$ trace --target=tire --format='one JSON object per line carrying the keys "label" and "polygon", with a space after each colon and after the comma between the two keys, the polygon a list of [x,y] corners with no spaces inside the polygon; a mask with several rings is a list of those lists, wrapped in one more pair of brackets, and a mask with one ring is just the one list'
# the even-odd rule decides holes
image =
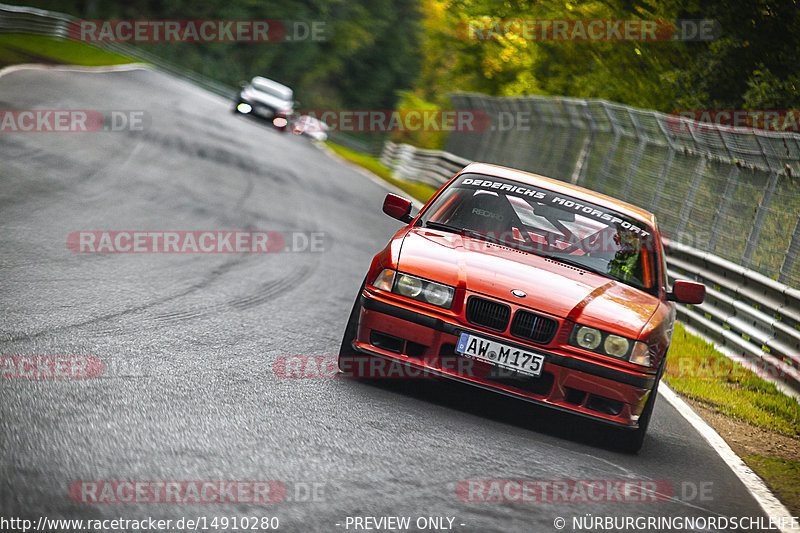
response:
{"label": "tire", "polygon": [[361,303],[361,295],[366,284],[366,278],[359,290],[350,314],[343,336],[339,352],[338,361],[338,365],[341,372],[349,372],[349,369],[344,369],[343,357],[351,360],[355,357],[366,357],[365,355],[358,352],[353,348],[352,343],[356,337],[359,323],[360,313],[362,308]]}
{"label": "tire", "polygon": [[633,431],[628,430],[624,430],[620,444],[620,448],[624,451],[635,455],[642,447],[653,411],[657,396],[658,389],[665,366],[665,361],[657,376],[656,382],[649,396],[638,422],[639,424],[637,429]]}

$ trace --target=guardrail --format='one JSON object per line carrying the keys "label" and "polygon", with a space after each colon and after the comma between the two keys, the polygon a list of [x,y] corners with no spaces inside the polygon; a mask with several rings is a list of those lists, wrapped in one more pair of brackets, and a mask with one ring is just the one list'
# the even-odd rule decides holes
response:
{"label": "guardrail", "polygon": [[698,306],[678,306],[679,318],[733,354],[735,359],[765,377],[784,382],[800,392],[800,296],[800,292],[753,271],[709,253],[678,243],[667,243],[668,272],[671,278],[691,278],[705,284],[707,289],[705,302]]}
{"label": "guardrail", "polygon": [[396,144],[392,142],[386,142],[380,158],[381,162],[392,170],[395,178],[421,182],[439,188],[457,172],[472,161],[443,151],[420,149],[407,144]]}
{"label": "guardrail", "polygon": [[[29,7],[0,4],[0,32],[26,33],[68,40],[68,28],[70,23],[78,19],[68,15]],[[233,99],[237,91],[216,81],[191,71],[174,66],[153,55],[123,43],[104,42],[86,44],[145,62],[157,69],[188,80],[201,87],[213,93],[223,97]]]}
{"label": "guardrail", "polygon": [[[800,291],[715,255],[680,243],[666,241],[669,278],[692,279],[706,284],[707,294],[704,304],[696,306],[678,306],[678,315],[682,321],[714,342],[728,356],[770,381],[782,383],[800,394]],[[471,161],[443,151],[423,150],[409,145],[386,142],[380,160],[392,170],[395,177],[429,184],[438,188]]]}

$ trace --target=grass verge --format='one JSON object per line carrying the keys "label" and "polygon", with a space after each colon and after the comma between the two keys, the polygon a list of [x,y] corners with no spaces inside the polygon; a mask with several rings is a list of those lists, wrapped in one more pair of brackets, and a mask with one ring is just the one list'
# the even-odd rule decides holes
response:
{"label": "grass verge", "polygon": [[424,203],[435,193],[437,189],[423,183],[411,182],[396,179],[392,177],[390,169],[384,165],[376,158],[344,147],[328,141],[326,144],[329,148],[342,157],[366,169],[407,193],[414,198]]}
{"label": "grass verge", "polygon": [[780,392],[775,385],[760,378],[750,371],[715,350],[712,345],[689,333],[678,322],[675,329],[664,379],[676,392],[705,404],[716,411],[738,420],[793,438],[800,438],[800,404],[794,399]]}
{"label": "grass verge", "polygon": [[795,517],[800,511],[800,475],[800,462],[786,459],[775,458],[757,455],[745,455],[743,459],[781,498]]}
{"label": "grass verge", "polygon": [[58,39],[44,36],[19,33],[0,33],[0,66],[6,66],[25,63],[68,64],[87,66],[97,66],[133,63],[137,60],[98,48],[89,44],[76,41]]}
{"label": "grass verge", "polygon": [[[675,329],[664,378],[671,388],[681,395],[696,401],[705,408],[742,423],[736,438],[748,440],[761,453],[755,454],[743,454],[739,451],[743,460],[771,489],[794,514],[800,510],[800,457],[794,460],[778,456],[772,443],[777,438],[769,436],[774,433],[795,439],[800,439],[800,404],[794,399],[780,392],[775,385],[760,378],[751,371],[732,361],[714,349],[713,345],[687,332],[681,324],[677,323]],[[768,431],[753,437],[747,437],[748,425]],[[741,443],[730,443],[736,449]],[[709,419],[712,426],[719,431],[718,427]],[[798,446],[789,447],[797,450]]]}

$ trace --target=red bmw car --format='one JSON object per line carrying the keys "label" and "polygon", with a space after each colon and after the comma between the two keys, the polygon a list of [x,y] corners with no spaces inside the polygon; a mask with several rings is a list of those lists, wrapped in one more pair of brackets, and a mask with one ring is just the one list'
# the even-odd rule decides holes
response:
{"label": "red bmw car", "polygon": [[364,375],[364,362],[387,361],[424,374],[450,378],[620,427],[621,448],[639,451],[651,416],[672,335],[675,318],[675,302],[701,304],[706,290],[702,284],[679,280],[669,285],[663,248],[654,215],[639,208],[595,192],[544,177],[499,166],[475,163],[458,172],[414,217],[410,201],[389,193],[382,210],[406,224],[373,260],[346,327],[338,359],[342,372]]}

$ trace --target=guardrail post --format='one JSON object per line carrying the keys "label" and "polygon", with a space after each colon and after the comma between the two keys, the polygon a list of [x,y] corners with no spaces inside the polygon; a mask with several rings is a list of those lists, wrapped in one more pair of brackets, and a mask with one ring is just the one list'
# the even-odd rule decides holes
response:
{"label": "guardrail post", "polygon": [[588,171],[588,162],[594,146],[597,128],[593,115],[586,100],[582,98],[581,105],[588,127],[589,132],[586,137],[572,177],[571,182],[581,186],[585,185],[586,179],[586,174]]}
{"label": "guardrail post", "polygon": [[610,147],[602,164],[599,178],[596,185],[596,189],[600,192],[604,192],[605,186],[610,170],[611,162],[613,161],[617,149],[622,132],[615,115],[610,111],[606,102],[602,102],[602,106],[604,110],[609,118],[614,135],[611,147]]}
{"label": "guardrail post", "polygon": [[708,247],[708,251],[713,253],[716,248],[723,221],[731,204],[733,198],[733,194],[737,186],[737,182],[739,173],[739,166],[733,165],[728,175],[724,192],[722,198],[722,202],[715,214],[710,232]]}
{"label": "guardrail post", "polygon": [[750,267],[757,242],[759,238],[767,212],[768,208],[777,185],[778,180],[781,174],[778,172],[772,172],[763,196],[759,204],[755,219],[749,235],[748,236],[745,249],[741,259],[740,264],[746,268]]}
{"label": "guardrail post", "polygon": [[670,147],[668,151],[655,186],[652,197],[650,210],[655,212],[660,201],[661,195],[666,184],[667,177],[675,154],[674,148]]}
{"label": "guardrail post", "polygon": [[[515,122],[518,126],[516,134],[512,136],[514,142],[510,142],[513,152],[510,159],[512,167],[523,169],[530,163],[531,159],[530,152],[533,146],[528,141],[534,133],[533,114],[522,97],[515,97],[512,101],[512,106]],[[518,127],[522,122],[526,123],[524,128]]]}
{"label": "guardrail post", "polygon": [[695,168],[691,185],[680,211],[678,222],[678,226],[674,237],[680,239],[686,228],[691,210],[694,206],[694,200],[698,190],[703,173],[706,167],[707,161],[705,157],[699,155],[699,159]]}
{"label": "guardrail post", "polygon": [[784,257],[784,260],[780,269],[778,280],[781,283],[786,283],[789,278],[791,270],[796,259],[800,248],[800,216],[799,214],[790,243]]}
{"label": "guardrail post", "polygon": [[582,130],[582,123],[578,122],[579,118],[575,110],[574,102],[570,101],[561,101],[561,107],[565,114],[564,120],[566,121],[567,135],[566,145],[562,152],[562,156],[557,166],[557,174],[556,178],[565,181],[569,179],[570,175],[570,170],[575,166],[571,163],[572,147],[578,132]]}
{"label": "guardrail post", "polygon": [[636,130],[636,135],[639,140],[636,150],[633,157],[622,193],[621,199],[628,201],[629,199],[630,191],[646,147],[650,140],[641,125],[636,115],[631,109],[626,109]]}

